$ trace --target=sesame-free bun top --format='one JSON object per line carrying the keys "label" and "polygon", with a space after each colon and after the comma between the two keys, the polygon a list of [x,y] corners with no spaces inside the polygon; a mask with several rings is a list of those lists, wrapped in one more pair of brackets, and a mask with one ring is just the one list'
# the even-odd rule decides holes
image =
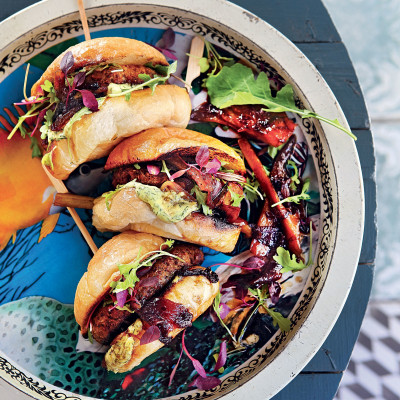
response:
{"label": "sesame-free bun top", "polygon": [[82,277],[77,287],[74,303],[74,312],[77,323],[81,326],[82,333],[86,334],[88,327],[88,322],[91,314],[103,297],[110,289],[110,282],[120,279],[119,264],[128,264],[135,260],[138,255],[144,255],[151,251],[159,250],[160,246],[165,242],[165,239],[151,234],[128,231],[115,236],[100,247],[89,263],[87,271]]}
{"label": "sesame-free bun top", "polygon": [[85,41],[71,47],[61,54],[52,62],[38,81],[33,86],[31,90],[31,95],[35,96],[40,94],[41,90],[40,86],[47,80],[54,83],[56,71],[60,71],[60,64],[63,57],[70,50],[74,58],[74,64],[70,71],[71,72],[75,71],[87,66],[115,63],[119,65],[144,65],[148,63],[155,65],[169,65],[164,56],[155,48],[143,42],[132,39],[117,37],[104,37]]}
{"label": "sesame-free bun top", "polygon": [[163,128],[154,128],[145,130],[124,140],[118,145],[114,149],[110,154],[104,169],[109,170],[120,166],[144,162],[161,160],[173,155],[174,153],[184,156],[195,156],[201,146],[208,145],[211,161],[214,157],[227,163],[223,166],[227,169],[232,169],[237,173],[244,175],[246,171],[244,163],[242,159],[236,151],[221,141],[213,137],[194,131],[186,129],[173,127],[167,127]]}

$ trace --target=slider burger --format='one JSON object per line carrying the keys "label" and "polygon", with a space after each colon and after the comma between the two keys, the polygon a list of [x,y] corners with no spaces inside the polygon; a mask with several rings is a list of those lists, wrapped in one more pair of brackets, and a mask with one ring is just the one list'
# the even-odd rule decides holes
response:
{"label": "slider burger", "polygon": [[37,115],[37,124],[35,130],[40,128],[41,136],[46,152],[41,161],[57,179],[66,179],[73,170],[82,163],[106,156],[124,138],[149,128],[166,126],[185,127],[189,120],[191,109],[190,99],[185,89],[165,83],[176,68],[176,63],[169,65],[164,56],[153,47],[137,40],[113,37],[85,41],[70,48],[55,59],[37,82],[33,85],[30,98],[27,104],[32,103],[32,107],[25,116]]}
{"label": "slider burger", "polygon": [[142,132],[123,141],[113,150],[108,158],[105,169],[114,171],[113,183],[117,190],[105,194],[94,201],[93,216],[93,224],[99,231],[113,231],[136,230],[206,246],[217,251],[232,252],[242,229],[238,225],[241,201],[244,197],[242,185],[245,181],[245,165],[240,156],[230,147],[213,137],[189,130],[178,128],[154,128]]}
{"label": "slider burger", "polygon": [[89,263],[87,272],[82,277],[77,287],[74,304],[75,317],[83,335],[92,337],[100,343],[111,346],[105,357],[106,368],[115,372],[128,371],[139,364],[144,359],[172,340],[177,334],[187,327],[211,305],[219,289],[218,276],[209,269],[197,266],[203,262],[204,256],[200,249],[190,244],[175,244],[171,241],[150,234],[128,231],[115,236],[101,247]]}

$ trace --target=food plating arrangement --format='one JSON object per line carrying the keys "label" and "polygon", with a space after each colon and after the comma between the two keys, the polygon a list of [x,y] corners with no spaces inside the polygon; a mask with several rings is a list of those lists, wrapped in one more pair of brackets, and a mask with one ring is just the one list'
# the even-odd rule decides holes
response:
{"label": "food plating arrangement", "polygon": [[[167,28],[118,28],[121,37],[107,35],[88,40],[67,39],[32,58],[20,71],[18,83],[24,100],[11,103],[0,120],[1,145],[30,147],[18,158],[32,164],[35,176],[50,174],[52,182],[63,181],[67,191],[57,193],[45,183],[32,185],[31,197],[36,189],[42,197],[37,215],[22,220],[2,234],[0,262],[13,269],[14,283],[1,293],[0,321],[13,321],[0,347],[4,353],[18,336],[33,343],[30,349],[12,356],[23,368],[49,384],[79,396],[126,399],[185,398],[187,392],[216,393],[222,395],[231,377],[263,351],[273,353],[291,334],[300,320],[297,314],[304,289],[315,293],[317,262],[313,262],[328,231],[321,215],[321,198],[325,213],[333,213],[321,192],[321,166],[318,141],[307,139],[312,121],[321,121],[336,128],[338,135],[355,136],[337,120],[305,108],[292,87],[265,61],[253,62],[208,39],[201,38],[202,56],[189,53],[194,36]],[[35,249],[57,241],[56,250],[67,254],[66,261],[58,263],[54,251],[48,258],[41,247],[43,269],[30,281],[22,271],[37,262]],[[99,248],[92,256],[85,246],[65,207],[77,209],[84,228]],[[198,76],[188,80],[189,64],[198,69]],[[75,254],[84,254],[74,269]],[[20,333],[27,319],[31,328]],[[72,246],[79,239],[81,249]]]}

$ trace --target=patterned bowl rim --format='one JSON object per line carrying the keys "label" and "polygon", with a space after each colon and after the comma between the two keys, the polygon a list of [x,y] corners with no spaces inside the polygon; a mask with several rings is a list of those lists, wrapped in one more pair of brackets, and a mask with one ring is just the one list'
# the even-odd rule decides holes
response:
{"label": "patterned bowl rim", "polygon": [[[314,146],[314,152],[327,153],[324,168],[318,179],[325,173],[332,177],[333,187],[321,203],[321,208],[331,207],[330,239],[335,244],[325,250],[329,255],[328,266],[329,272],[316,292],[311,293],[314,298],[302,323],[271,362],[254,371],[245,373],[244,380],[240,377],[222,393],[207,392],[201,397],[195,390],[177,398],[188,399],[196,398],[216,398],[224,394],[226,399],[243,398],[249,391],[255,400],[270,398],[291,381],[311,359],[323,343],[340,314],[352,285],[361,249],[364,223],[364,195],[361,168],[355,144],[350,138],[328,125],[315,122],[307,123],[313,128],[314,136],[308,143]],[[327,84],[313,65],[293,43],[266,22],[240,7],[223,0],[167,0],[87,0],[85,4],[88,17],[102,7],[121,6],[152,6],[165,9],[176,10],[182,14],[211,21],[222,31],[227,31],[246,40],[248,45],[266,53],[273,66],[286,80],[294,85],[301,101],[309,108],[323,115],[338,119],[345,127],[350,128],[335,97]],[[44,25],[77,12],[76,0],[44,0],[21,11],[0,23],[0,34],[3,38],[4,48],[0,50],[0,55],[15,41]],[[50,398],[43,393],[52,393],[52,398],[83,399],[88,397],[73,394],[42,381],[22,368],[14,365],[1,351],[0,356],[4,361],[0,370],[0,377],[22,392],[38,398]],[[7,71],[6,76],[25,60]],[[313,155],[315,162],[322,162]]]}

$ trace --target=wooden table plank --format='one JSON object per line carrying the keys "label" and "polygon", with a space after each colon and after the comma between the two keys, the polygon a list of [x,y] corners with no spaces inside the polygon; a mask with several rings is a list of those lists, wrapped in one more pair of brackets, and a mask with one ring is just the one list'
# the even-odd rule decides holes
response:
{"label": "wooden table plank", "polygon": [[359,329],[364,316],[372,284],[373,278],[374,264],[369,265],[365,264],[358,267],[353,286],[340,317],[326,340],[319,351],[304,369],[305,372],[340,372],[345,370],[348,364],[352,350],[359,334]]}
{"label": "wooden table plank", "polygon": [[308,42],[312,43],[321,42],[341,42],[340,37],[335,28],[323,3],[319,0],[308,0],[300,2],[295,0],[272,0],[264,1],[232,0],[232,2],[244,8],[249,10],[272,25],[295,43],[301,43]]}
{"label": "wooden table plank", "polygon": [[[312,373],[301,373],[288,385],[272,398],[272,400],[332,400],[336,392],[343,374],[339,373],[318,374]],[[249,397],[251,398],[251,393],[249,393]]]}
{"label": "wooden table plank", "polygon": [[300,43],[296,45],[305,54],[316,67],[327,82],[330,87],[337,98],[352,129],[369,129],[370,125],[364,99],[359,85],[358,80],[346,49],[342,43]]}

